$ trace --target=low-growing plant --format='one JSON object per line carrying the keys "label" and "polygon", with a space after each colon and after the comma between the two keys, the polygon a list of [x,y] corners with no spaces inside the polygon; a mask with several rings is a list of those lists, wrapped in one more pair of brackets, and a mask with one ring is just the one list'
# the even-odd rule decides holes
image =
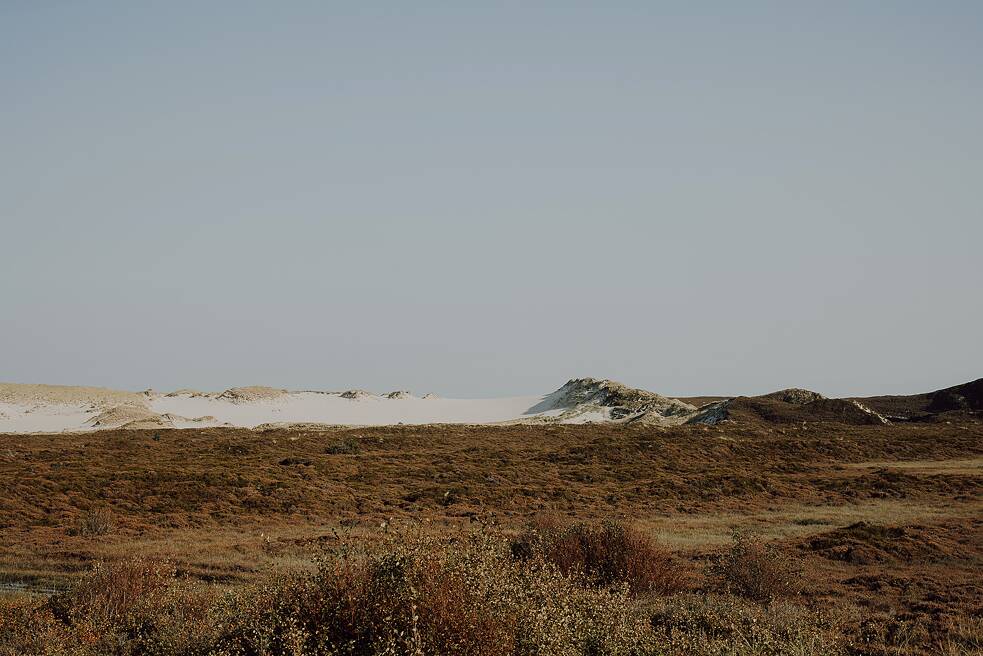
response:
{"label": "low-growing plant", "polygon": [[655,600],[649,607],[651,625],[663,641],[665,652],[678,656],[747,656],[763,654],[806,656],[836,656],[847,652],[840,619],[786,602],[779,602],[765,606],[731,595],[710,594],[706,595],[686,594]]}

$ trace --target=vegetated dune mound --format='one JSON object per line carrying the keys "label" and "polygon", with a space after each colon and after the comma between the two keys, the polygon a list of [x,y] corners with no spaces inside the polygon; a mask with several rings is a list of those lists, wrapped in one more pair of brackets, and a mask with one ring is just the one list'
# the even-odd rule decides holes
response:
{"label": "vegetated dune mound", "polygon": [[122,428],[144,429],[149,428],[168,428],[173,427],[173,423],[168,419],[141,405],[119,405],[102,411],[88,422],[88,427],[97,429]]}
{"label": "vegetated dune mound", "polygon": [[832,422],[856,425],[874,425],[887,423],[887,419],[855,400],[827,398],[816,392],[797,388],[790,388],[763,395],[751,397],[738,397],[703,407],[689,419],[687,423],[714,424],[727,420],[789,424],[807,422]]}
{"label": "vegetated dune mound", "polygon": [[581,378],[571,380],[527,411],[526,415],[542,415],[542,420],[574,422],[578,420],[589,421],[635,421],[661,423],[681,423],[686,417],[698,410],[695,406],[648,391],[630,387],[607,379]]}
{"label": "vegetated dune mound", "polygon": [[802,410],[812,418],[802,420],[829,421],[859,425],[875,425],[888,423],[887,419],[857,401],[849,399],[820,399],[800,406]]}
{"label": "vegetated dune mound", "polygon": [[938,413],[953,411],[983,411],[983,377],[974,381],[936,391],[932,395],[927,407],[927,412]]}
{"label": "vegetated dune mound", "polygon": [[404,390],[398,390],[386,394],[386,399],[405,399],[412,398],[411,392]]}
{"label": "vegetated dune mound", "polygon": [[219,423],[215,416],[208,415],[190,418],[170,413],[164,413],[159,416],[171,425],[177,427],[183,423],[194,425],[196,424],[204,426]]}
{"label": "vegetated dune mound", "polygon": [[248,403],[256,401],[271,400],[283,397],[289,395],[287,390],[261,386],[247,386],[227,389],[215,398],[229,401],[233,403]]}
{"label": "vegetated dune mound", "polygon": [[164,395],[166,398],[182,397],[193,398],[210,398],[218,395],[189,388],[180,388],[182,389],[175,390]]}
{"label": "vegetated dune mound", "polygon": [[803,543],[802,548],[828,559],[842,561],[857,565],[938,562],[955,559],[974,559],[983,555],[983,548],[978,544],[983,521],[971,522],[972,526],[958,527],[958,530],[941,530],[937,527],[915,526],[885,526],[862,521],[846,527],[826,532],[808,539]]}
{"label": "vegetated dune mound", "polygon": [[760,396],[756,398],[773,400],[796,405],[804,405],[816,401],[824,400],[827,398],[817,392],[800,388],[788,388]]}
{"label": "vegetated dune mound", "polygon": [[369,398],[373,396],[373,394],[365,390],[359,389],[352,389],[341,393],[339,397],[346,399],[356,400],[360,399]]}
{"label": "vegetated dune mound", "polygon": [[909,395],[894,395],[867,397],[858,397],[854,399],[880,413],[893,421],[934,421],[940,415],[953,412],[962,413],[975,413],[983,411],[983,378],[927,393]]}

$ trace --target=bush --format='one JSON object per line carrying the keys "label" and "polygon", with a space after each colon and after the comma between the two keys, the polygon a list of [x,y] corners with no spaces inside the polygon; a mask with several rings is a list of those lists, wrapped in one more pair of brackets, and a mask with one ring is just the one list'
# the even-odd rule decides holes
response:
{"label": "bush", "polygon": [[516,562],[505,539],[482,532],[445,539],[395,532],[388,534],[384,543],[365,550],[345,548],[325,556],[314,572],[276,576],[265,585],[236,587],[224,595],[174,579],[174,570],[168,564],[134,560],[114,565],[100,565],[69,592],[45,601],[26,602],[7,615],[0,607],[0,654],[155,655],[269,655],[314,656],[319,654],[378,655],[450,654],[520,656],[538,654],[641,656],[655,653],[654,632],[625,589],[585,588],[562,574],[555,565],[541,561]]}
{"label": "bush", "polygon": [[351,455],[359,453],[360,449],[360,443],[358,438],[347,436],[332,444],[328,445],[325,449],[325,454],[344,455]]}
{"label": "bush", "polygon": [[513,542],[513,554],[521,559],[540,557],[553,564],[566,576],[579,576],[596,585],[607,586],[624,583],[634,593],[645,593],[669,594],[680,590],[685,586],[683,573],[670,552],[644,533],[612,521],[594,525],[579,523],[566,526],[552,519],[540,519],[526,532]]}
{"label": "bush", "polygon": [[115,520],[111,512],[106,509],[97,508],[90,509],[83,514],[68,531],[69,535],[83,536],[87,537],[104,535],[110,533],[115,527]]}
{"label": "bush", "polygon": [[316,574],[239,597],[222,613],[229,621],[217,645],[227,653],[524,655],[529,654],[644,654],[652,632],[625,592],[581,588],[547,563],[523,563],[513,560],[504,541],[481,533],[447,541],[395,534],[382,549],[358,556],[348,551],[325,560]]}
{"label": "bush", "polygon": [[133,559],[111,564],[101,563],[68,591],[50,598],[50,606],[56,615],[72,622],[84,621],[102,626],[126,623],[134,617],[134,611],[153,608],[159,603],[173,581],[175,572],[173,566],[163,561]]}
{"label": "bush", "polygon": [[743,532],[735,532],[731,547],[708,567],[708,575],[719,583],[726,591],[757,602],[766,603],[776,598],[797,594],[801,571],[801,567],[797,559],[757,536]]}

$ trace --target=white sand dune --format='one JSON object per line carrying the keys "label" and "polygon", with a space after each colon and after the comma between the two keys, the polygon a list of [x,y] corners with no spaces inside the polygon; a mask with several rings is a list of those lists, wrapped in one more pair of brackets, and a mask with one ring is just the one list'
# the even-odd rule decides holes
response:
{"label": "white sand dune", "polygon": [[[365,394],[348,395],[318,392],[295,392],[273,399],[263,399],[247,403],[232,403],[215,397],[167,396],[150,399],[148,405],[154,412],[192,418],[204,416],[214,416],[213,425],[229,424],[234,426],[253,427],[268,423],[316,423],[350,425],[372,425],[450,423],[493,423],[517,419],[546,397],[540,396],[491,399],[425,399],[413,397],[395,398]],[[176,427],[182,427],[180,422],[175,422]],[[203,426],[197,421],[193,426]]]}
{"label": "white sand dune", "polygon": [[240,387],[217,393],[182,390],[166,394],[122,392],[94,388],[0,385],[0,432],[46,432],[79,431],[119,428],[192,428],[230,426],[250,428],[270,424],[373,425],[416,424],[577,423],[642,420],[663,423],[679,423],[696,408],[646,391],[629,388],[609,380],[574,379],[550,394],[489,399],[453,399],[426,395],[420,398],[404,390],[379,396],[359,389],[344,392],[290,391],[264,387]]}
{"label": "white sand dune", "polygon": [[75,404],[65,403],[46,404],[42,403],[20,403],[0,402],[0,432],[15,433],[46,432],[58,432],[83,429],[100,412],[98,408],[86,403]]}

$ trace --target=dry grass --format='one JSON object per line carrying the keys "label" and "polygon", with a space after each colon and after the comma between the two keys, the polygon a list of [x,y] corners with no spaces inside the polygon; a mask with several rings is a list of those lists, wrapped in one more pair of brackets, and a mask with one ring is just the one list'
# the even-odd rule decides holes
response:
{"label": "dry grass", "polygon": [[851,618],[841,613],[817,612],[792,603],[780,602],[762,606],[738,597],[720,594],[690,595],[654,600],[648,608],[653,628],[658,635],[665,653],[677,656],[737,656],[767,654],[803,656],[828,656],[851,653],[851,640],[848,634]]}
{"label": "dry grass", "polygon": [[920,473],[939,473],[978,474],[983,473],[983,458],[970,458],[966,459],[918,460],[896,462],[884,461],[849,463],[848,467],[857,468],[883,469],[888,468],[909,471],[916,471]]}
{"label": "dry grass", "polygon": [[945,504],[940,501],[917,501],[887,498],[840,505],[820,505],[789,502],[777,503],[769,508],[761,510],[714,512],[657,516],[638,521],[635,525],[656,537],[658,541],[676,550],[690,551],[710,547],[723,547],[730,544],[735,530],[750,531],[768,540],[784,540],[802,538],[827,531],[833,527],[845,526],[862,521],[879,524],[898,525],[925,523],[933,524],[954,519],[965,521],[971,520],[979,514],[979,504]]}

